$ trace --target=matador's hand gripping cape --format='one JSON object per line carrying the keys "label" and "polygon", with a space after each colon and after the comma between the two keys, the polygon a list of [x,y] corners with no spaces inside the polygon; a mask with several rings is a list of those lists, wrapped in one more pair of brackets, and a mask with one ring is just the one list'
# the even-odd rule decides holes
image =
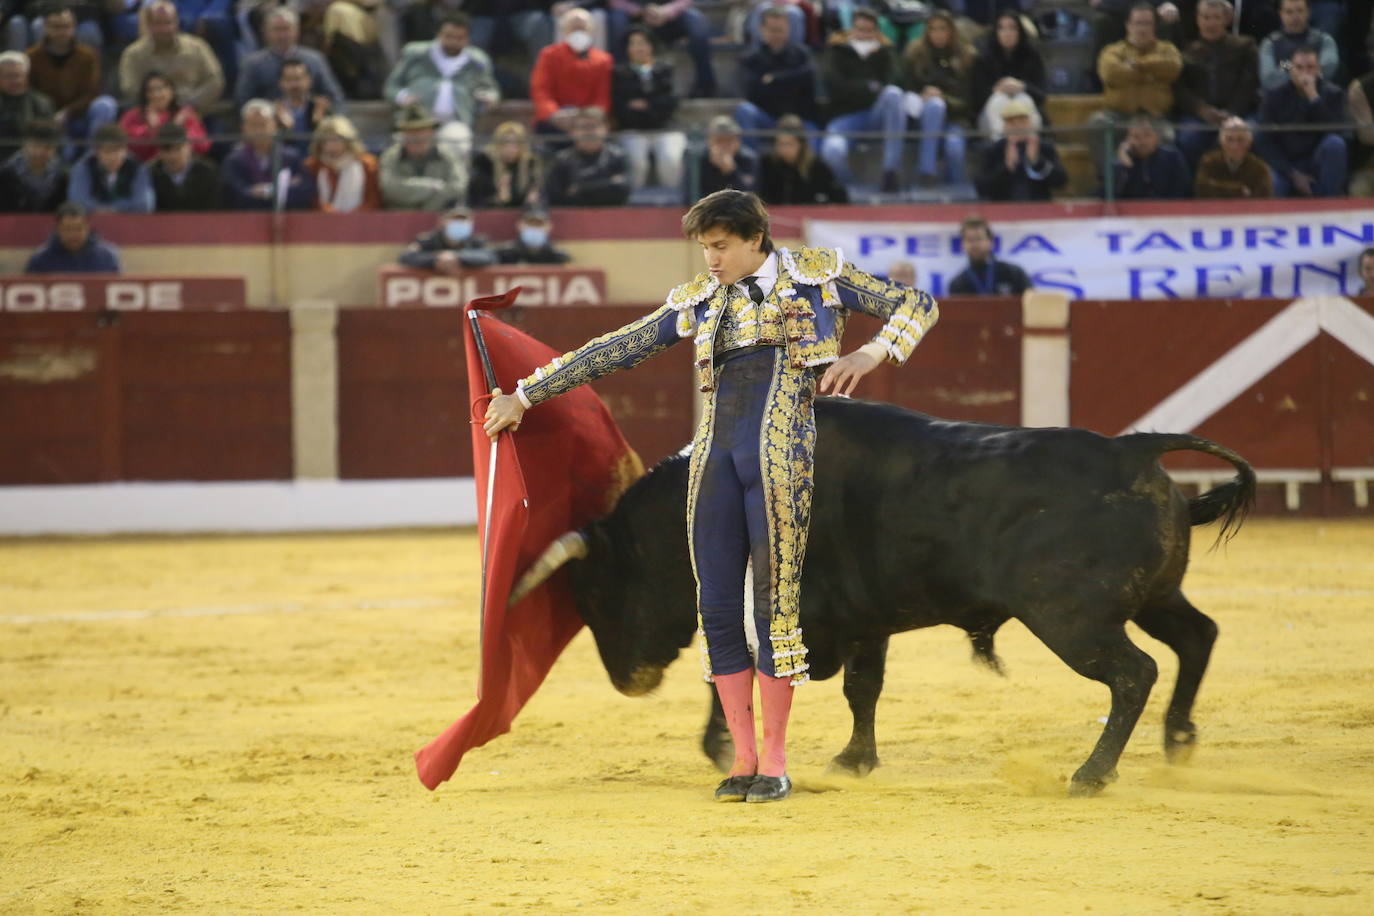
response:
{"label": "matador's hand gripping cape", "polygon": [[482,428],[488,389],[469,318],[475,308],[497,384],[506,392],[513,391],[517,381],[559,354],[489,313],[512,304],[519,292],[518,287],[503,296],[474,300],[464,311],[468,385],[473,395],[472,443],[479,510],[479,531],[486,559],[482,605],[481,669],[477,701],[470,711],[415,755],[419,779],[430,790],[451,777],[466,752],[508,732],[515,717],[542,682],[564,648],[582,626],[563,570],[512,607],[506,607],[513,582],[555,538],[609,512],[625,489],[644,472],[640,460],[626,442],[604,404],[587,385],[528,412],[516,433],[501,433],[493,473],[489,470],[492,445]]}

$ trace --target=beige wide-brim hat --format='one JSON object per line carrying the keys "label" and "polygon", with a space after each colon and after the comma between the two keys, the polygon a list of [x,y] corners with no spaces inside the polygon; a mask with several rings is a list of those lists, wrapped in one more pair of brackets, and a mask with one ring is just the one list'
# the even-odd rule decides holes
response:
{"label": "beige wide-brim hat", "polygon": [[395,116],[395,129],[403,131],[437,127],[439,123],[438,119],[422,105],[415,103],[404,106]]}

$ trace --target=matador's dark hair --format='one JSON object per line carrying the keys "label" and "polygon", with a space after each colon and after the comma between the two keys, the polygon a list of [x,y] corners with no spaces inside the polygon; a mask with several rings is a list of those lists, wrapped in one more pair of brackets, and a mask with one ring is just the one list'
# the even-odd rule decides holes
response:
{"label": "matador's dark hair", "polygon": [[774,245],[770,235],[769,218],[767,211],[759,197],[753,193],[730,189],[715,192],[701,199],[683,216],[682,225],[685,236],[690,239],[696,239],[706,232],[715,229],[722,229],[743,239],[749,239],[761,235],[760,251],[767,253],[774,251]]}

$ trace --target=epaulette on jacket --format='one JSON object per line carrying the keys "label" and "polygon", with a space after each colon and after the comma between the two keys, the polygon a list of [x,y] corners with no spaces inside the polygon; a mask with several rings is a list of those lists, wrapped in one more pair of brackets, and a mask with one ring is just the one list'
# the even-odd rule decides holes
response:
{"label": "epaulette on jacket", "polygon": [[779,249],[779,255],[788,274],[795,282],[810,286],[819,286],[834,280],[841,274],[844,264],[842,252],[838,249],[815,247],[804,247],[796,249]]}
{"label": "epaulette on jacket", "polygon": [[707,272],[701,272],[693,280],[673,288],[668,295],[665,304],[675,310],[680,312],[690,308],[710,297],[720,286],[719,280]]}

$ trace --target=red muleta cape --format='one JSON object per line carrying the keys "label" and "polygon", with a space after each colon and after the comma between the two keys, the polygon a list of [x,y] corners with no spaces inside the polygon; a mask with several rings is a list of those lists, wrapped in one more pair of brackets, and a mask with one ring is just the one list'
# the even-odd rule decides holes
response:
{"label": "red muleta cape", "polygon": [[[499,388],[512,393],[518,381],[559,354],[488,312],[511,305],[520,291],[516,288],[502,295],[472,301],[463,312],[469,391],[475,394],[472,406],[472,444],[479,512],[479,536],[486,547],[485,589],[482,598],[481,671],[476,704],[460,719],[415,755],[419,779],[431,791],[451,777],[466,752],[510,731],[513,720],[540,685],[564,648],[582,626],[562,570],[512,608],[506,605],[514,581],[555,538],[609,512],[625,489],[644,472],[640,460],[625,440],[602,400],[586,385],[527,411],[517,433],[501,433],[493,481],[488,479],[492,444],[482,429],[488,389],[469,316],[475,310]],[[486,512],[487,489],[494,484],[489,519]]]}

